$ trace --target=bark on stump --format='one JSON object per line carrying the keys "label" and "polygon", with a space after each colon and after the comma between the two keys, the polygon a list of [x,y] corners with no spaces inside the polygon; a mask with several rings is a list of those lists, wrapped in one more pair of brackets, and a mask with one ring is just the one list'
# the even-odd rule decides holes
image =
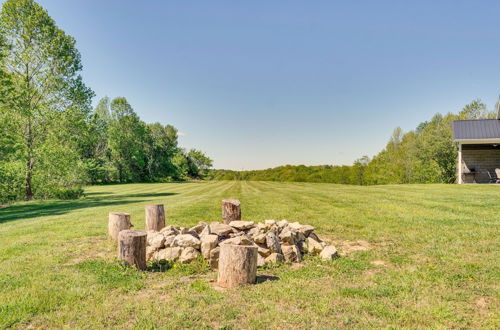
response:
{"label": "bark on stump", "polygon": [[109,236],[113,241],[117,241],[119,232],[123,230],[129,230],[132,226],[130,218],[130,214],[126,213],[118,212],[109,212],[108,228],[108,232]]}
{"label": "bark on stump", "polygon": [[253,246],[234,245],[230,244],[225,244],[221,246],[219,259],[218,272],[218,285],[227,288],[234,288],[241,284],[250,284],[255,283],[256,279],[257,259],[258,251],[257,247]]}
{"label": "bark on stump", "polygon": [[149,205],[145,206],[145,225],[146,231],[149,230],[159,231],[165,227],[165,216],[164,207],[161,203],[157,205]]}
{"label": "bark on stump", "polygon": [[235,220],[241,220],[241,215],[240,202],[239,200],[231,199],[225,199],[227,200],[222,200],[222,213],[223,223],[228,224],[232,221]]}
{"label": "bark on stump", "polygon": [[134,266],[141,270],[146,270],[146,239],[147,235],[146,232],[137,230],[124,230],[119,233],[118,237],[119,241],[118,246],[119,259],[124,260],[126,264],[130,266]]}

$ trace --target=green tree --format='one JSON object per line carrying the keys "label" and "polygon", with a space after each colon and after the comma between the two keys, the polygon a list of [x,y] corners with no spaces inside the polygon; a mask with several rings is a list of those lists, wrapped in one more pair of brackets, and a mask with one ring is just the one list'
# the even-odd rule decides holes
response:
{"label": "green tree", "polygon": [[[60,118],[59,114],[74,108],[84,117],[90,109],[90,101],[94,93],[84,85],[78,73],[82,68],[79,53],[75,46],[75,40],[57,27],[54,21],[42,7],[33,0],[8,0],[3,3],[0,15],[0,32],[5,44],[1,49],[2,62],[0,70],[9,76],[10,90],[8,97],[3,98],[4,108],[9,109],[2,112],[2,119],[13,124],[8,134],[16,135],[12,138],[21,142],[19,156],[24,164],[25,200],[33,199],[33,187],[32,182],[42,149],[50,147],[47,144],[51,125]],[[58,145],[52,145],[53,149]]]}
{"label": "green tree", "polygon": [[177,129],[170,125],[163,126],[163,125],[159,123],[147,124],[148,141],[147,154],[148,174],[151,181],[160,178],[164,178],[175,177],[175,167],[172,161],[174,156],[178,151],[178,144]]}
{"label": "green tree", "polygon": [[108,130],[108,143],[112,161],[117,170],[117,178],[119,182],[138,182],[147,180],[146,157],[146,139],[147,135],[145,123],[141,121],[131,106],[124,97],[119,97],[112,100],[110,105],[111,115],[111,119]]}
{"label": "green tree", "polygon": [[191,177],[197,178],[201,178],[205,176],[208,170],[212,165],[213,161],[208,157],[201,151],[196,149],[192,149],[187,153],[187,157],[189,164],[189,173]]}
{"label": "green tree", "polygon": [[98,103],[87,124],[87,130],[86,143],[83,148],[87,174],[91,183],[108,182],[112,181],[112,177],[114,170],[114,168],[110,158],[111,157],[108,142],[108,130],[111,122],[110,101],[108,97],[103,97]]}
{"label": "green tree", "polygon": [[472,102],[468,104],[460,111],[458,115],[459,119],[481,119],[494,118],[496,114],[495,112],[489,112],[485,104],[478,99],[477,99],[472,101]]}

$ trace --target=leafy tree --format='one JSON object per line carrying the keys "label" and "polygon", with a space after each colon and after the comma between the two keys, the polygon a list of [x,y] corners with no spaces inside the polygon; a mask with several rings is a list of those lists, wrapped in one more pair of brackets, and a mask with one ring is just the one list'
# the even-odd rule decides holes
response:
{"label": "leafy tree", "polygon": [[114,169],[111,158],[108,141],[108,130],[111,122],[110,105],[110,101],[108,97],[103,97],[98,103],[87,124],[86,137],[86,143],[83,147],[83,153],[85,160],[86,171],[90,182],[91,183],[111,182]]}
{"label": "leafy tree", "polygon": [[136,114],[131,106],[124,97],[119,97],[112,100],[110,105],[111,115],[111,119],[108,131],[108,142],[112,161],[117,171],[117,178],[119,182],[138,182],[147,180],[146,161],[146,155],[145,151],[146,145],[146,126]]}
{"label": "leafy tree", "polygon": [[192,149],[187,153],[187,157],[189,165],[189,173],[191,177],[197,178],[201,178],[205,176],[207,171],[212,165],[213,161],[208,157],[201,151],[196,149]]}
{"label": "leafy tree", "polygon": [[150,180],[154,180],[158,178],[164,178],[175,177],[175,167],[172,161],[173,158],[178,151],[178,144],[177,131],[174,126],[169,125],[163,126],[161,123],[147,124],[148,141],[147,154],[148,173]]}
{"label": "leafy tree", "polygon": [[42,151],[62,145],[60,140],[57,145],[48,145],[51,125],[60,118],[60,114],[70,109],[75,109],[84,117],[90,109],[90,103],[93,92],[84,85],[78,73],[82,68],[79,53],[75,46],[75,40],[58,28],[53,20],[44,9],[33,0],[8,0],[3,3],[0,15],[0,32],[5,44],[1,49],[2,62],[0,70],[9,76],[10,90],[8,96],[3,98],[4,108],[9,109],[2,112],[2,121],[10,122],[11,126],[8,131],[14,141],[22,141],[22,145],[18,145],[19,157],[24,162],[25,200],[32,200],[34,192],[32,181],[37,169],[37,162],[40,158]]}
{"label": "leafy tree", "polygon": [[496,114],[493,112],[488,111],[488,110],[485,104],[483,103],[478,99],[477,99],[472,101],[472,102],[468,104],[460,111],[458,115],[460,119],[479,119],[494,118]]}
{"label": "leafy tree", "polygon": [[184,150],[179,150],[174,156],[172,160],[172,162],[175,167],[174,179],[179,180],[184,180],[188,178],[189,178],[190,168],[189,160],[185,154]]}

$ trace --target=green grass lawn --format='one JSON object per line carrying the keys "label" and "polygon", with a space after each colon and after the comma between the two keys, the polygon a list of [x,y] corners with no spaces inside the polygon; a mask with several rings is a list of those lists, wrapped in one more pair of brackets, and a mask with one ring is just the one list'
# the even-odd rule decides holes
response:
{"label": "green grass lawn", "polygon": [[[86,189],[86,197],[75,201],[52,201],[21,203],[0,210],[0,327],[153,328],[262,328],[409,327],[500,328],[500,254],[500,185],[403,185],[363,187],[326,184],[253,182],[217,182],[94,186]],[[301,267],[286,265],[259,270],[260,283],[235,290],[220,290],[212,285],[217,273],[209,271],[202,263],[176,267],[166,272],[141,272],[123,268],[116,262],[116,249],[107,239],[107,216],[110,211],[130,212],[136,229],[144,229],[144,204],[165,203],[168,223],[189,226],[201,221],[211,222],[220,220],[220,200],[228,197],[241,199],[243,220],[285,219],[313,225],[321,238],[334,242],[346,252],[360,246],[369,250],[352,251],[340,259],[326,262],[308,256]],[[275,280],[264,281],[266,275]]]}

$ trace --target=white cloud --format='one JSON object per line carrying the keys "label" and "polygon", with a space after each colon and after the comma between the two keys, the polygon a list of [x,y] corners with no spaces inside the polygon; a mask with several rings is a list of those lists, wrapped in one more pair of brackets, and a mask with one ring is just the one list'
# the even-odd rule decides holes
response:
{"label": "white cloud", "polygon": [[179,131],[177,132],[177,136],[186,136],[187,134],[187,133]]}

